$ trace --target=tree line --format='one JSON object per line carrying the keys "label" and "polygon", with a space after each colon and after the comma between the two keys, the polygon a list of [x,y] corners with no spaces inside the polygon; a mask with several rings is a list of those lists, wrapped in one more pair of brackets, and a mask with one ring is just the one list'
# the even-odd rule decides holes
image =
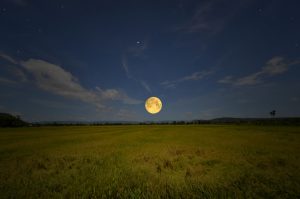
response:
{"label": "tree line", "polygon": [[300,125],[300,118],[295,117],[291,118],[275,118],[276,111],[274,110],[270,112],[271,118],[234,118],[226,117],[207,120],[191,120],[187,121],[183,120],[169,121],[155,121],[133,122],[100,122],[75,122],[77,121],[71,122],[56,121],[50,122],[41,122],[31,123],[23,121],[20,116],[14,116],[10,114],[6,113],[0,113],[0,127],[18,127],[31,126],[35,127],[44,126],[93,126],[116,125],[184,125],[217,124],[235,124],[240,125],[244,124],[263,125]]}

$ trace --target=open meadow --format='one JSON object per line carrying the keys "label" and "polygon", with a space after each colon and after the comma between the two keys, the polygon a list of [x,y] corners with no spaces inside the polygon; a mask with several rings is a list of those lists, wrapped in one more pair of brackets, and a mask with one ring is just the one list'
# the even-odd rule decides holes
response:
{"label": "open meadow", "polygon": [[16,128],[0,128],[0,198],[6,198],[300,198],[300,126],[282,126],[213,125],[212,125],[122,125],[118,126],[38,127]]}

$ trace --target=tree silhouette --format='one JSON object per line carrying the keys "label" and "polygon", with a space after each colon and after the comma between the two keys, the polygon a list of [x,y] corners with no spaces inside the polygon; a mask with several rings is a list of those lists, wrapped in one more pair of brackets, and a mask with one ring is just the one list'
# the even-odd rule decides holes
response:
{"label": "tree silhouette", "polygon": [[0,127],[15,127],[26,126],[29,124],[21,120],[20,116],[14,116],[10,114],[6,113],[0,113]]}
{"label": "tree silhouette", "polygon": [[270,114],[273,118],[276,114],[276,110],[272,110],[270,113]]}

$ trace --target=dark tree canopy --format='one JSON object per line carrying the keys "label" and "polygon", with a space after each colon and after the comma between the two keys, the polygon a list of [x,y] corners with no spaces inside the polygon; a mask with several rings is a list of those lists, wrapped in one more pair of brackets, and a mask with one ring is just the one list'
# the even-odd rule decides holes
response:
{"label": "dark tree canopy", "polygon": [[6,113],[0,113],[0,127],[17,127],[26,126],[29,124],[27,123],[22,120],[21,120],[20,116],[14,116],[10,114]]}
{"label": "dark tree canopy", "polygon": [[272,110],[270,113],[270,115],[274,117],[276,114],[276,110]]}

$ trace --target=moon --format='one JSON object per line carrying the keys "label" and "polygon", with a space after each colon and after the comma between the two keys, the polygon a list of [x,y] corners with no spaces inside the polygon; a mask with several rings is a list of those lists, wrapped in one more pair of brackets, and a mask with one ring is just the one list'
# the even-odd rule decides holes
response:
{"label": "moon", "polygon": [[145,109],[151,114],[156,114],[160,112],[162,108],[162,103],[160,99],[156,97],[151,97],[147,99],[145,103]]}

